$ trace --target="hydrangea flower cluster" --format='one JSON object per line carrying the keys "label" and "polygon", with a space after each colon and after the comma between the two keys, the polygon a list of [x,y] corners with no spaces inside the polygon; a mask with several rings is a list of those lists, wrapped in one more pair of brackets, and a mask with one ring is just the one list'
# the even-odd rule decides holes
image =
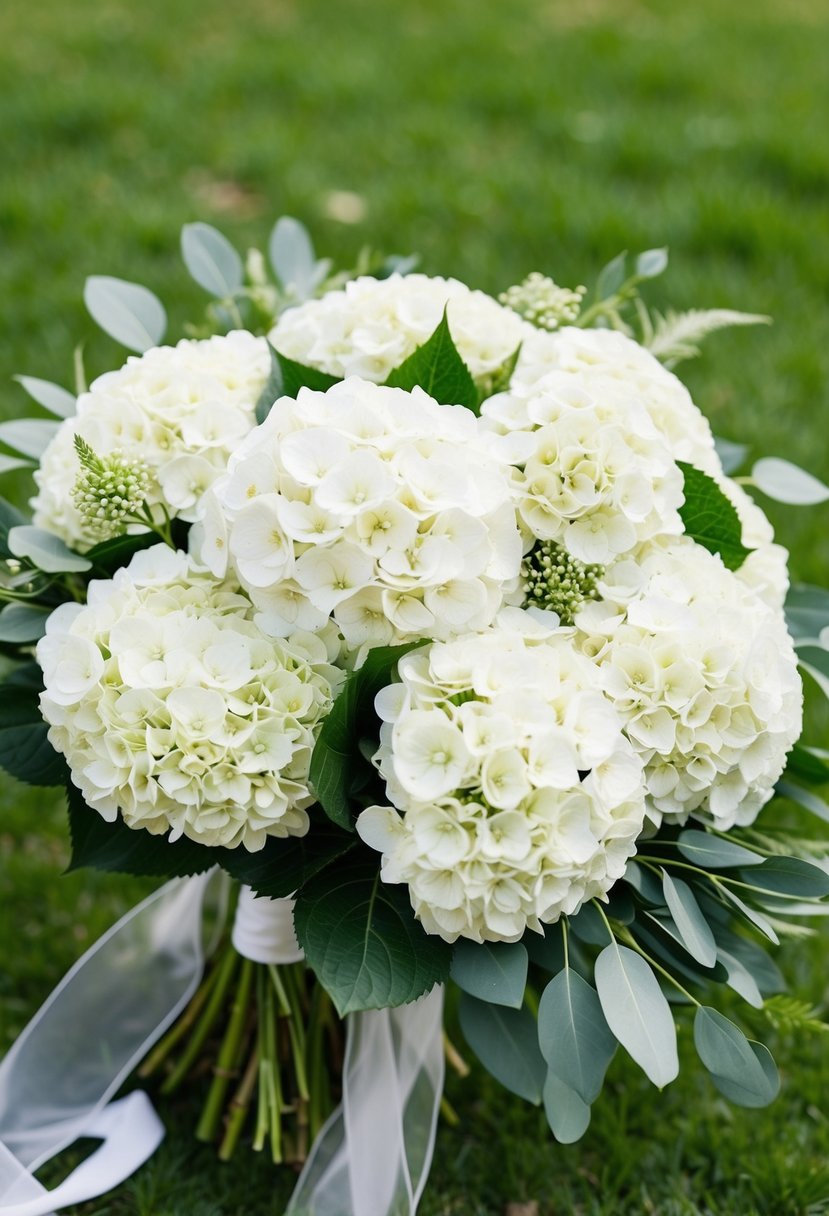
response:
{"label": "hydrangea flower cluster", "polygon": [[412,906],[427,930],[453,942],[460,936],[476,941],[517,941],[524,932],[576,912],[586,900],[603,896],[624,871],[643,826],[645,812],[641,763],[624,736],[618,713],[596,688],[595,668],[576,651],[566,633],[545,628],[518,610],[507,610],[497,628],[412,652],[399,662],[399,682],[381,691],[375,705],[383,723],[376,760],[393,806],[371,806],[358,819],[358,832],[367,843],[382,852],[383,881],[408,884]]}
{"label": "hydrangea flower cluster", "polygon": [[227,475],[216,483],[206,501],[202,527],[201,558],[219,576],[231,565],[260,611],[267,630],[283,637],[296,628],[317,629],[332,615],[351,649],[423,637],[444,638],[489,625],[520,571],[521,547],[506,471],[488,451],[475,416],[464,408],[439,405],[421,390],[403,391],[352,378],[321,392],[302,389],[297,400],[282,398],[232,457]]}
{"label": "hydrangea flower cluster", "polygon": [[255,407],[270,372],[270,357],[266,341],[242,330],[204,340],[182,340],[174,347],[159,347],[129,358],[121,369],[100,376],[78,400],[76,416],[65,420],[44,453],[35,477],[39,493],[32,501],[35,525],[59,535],[69,546],[86,549],[101,538],[74,500],[73,490],[81,468],[75,450],[75,436],[80,436],[102,460],[111,459],[116,451],[126,463],[142,462],[152,475],[146,500],[152,505],[162,504],[170,514],[192,522],[202,493],[225,470],[230,453],[255,425]]}
{"label": "hydrangea flower cluster", "polygon": [[644,762],[651,820],[684,823],[692,814],[723,829],[753,822],[784,770],[787,755],[802,730],[802,691],[793,644],[781,613],[769,606],[715,556],[685,537],[643,546],[635,555],[612,566],[599,584],[602,600],[585,605],[575,616],[582,650],[596,661],[602,687],[625,720],[627,735]]}
{"label": "hydrangea flower cluster", "polygon": [[552,371],[529,386],[513,385],[509,391],[490,397],[482,406],[483,416],[496,432],[513,440],[513,489],[524,529],[531,537],[556,542],[580,562],[604,564],[649,538],[664,533],[681,533],[682,525],[678,510],[683,500],[683,477],[667,442],[633,388],[623,380],[573,375]]}
{"label": "hydrangea flower cluster", "polygon": [[324,638],[298,633],[280,642],[268,638],[255,626],[251,602],[229,583],[221,583],[183,554],[161,545],[139,553],[110,580],[90,583],[87,605],[65,604],[54,612],[36,652],[46,683],[40,705],[53,747],[67,758],[73,780],[89,806],[112,823],[120,811],[127,825],[177,839],[183,836],[207,845],[259,851],[269,836],[305,835],[309,825],[306,809],[315,800],[308,781],[311,750],[342,674],[330,664]]}
{"label": "hydrangea flower cluster", "polygon": [[553,279],[538,272],[532,272],[524,281],[509,288],[498,296],[500,302],[520,315],[536,327],[550,332],[575,321],[578,317],[586,290],[583,285],[573,289],[564,288],[556,284]]}
{"label": "hydrangea flower cluster", "polygon": [[342,291],[334,291],[282,314],[269,339],[279,352],[293,360],[341,378],[355,375],[379,384],[433,334],[446,310],[453,341],[475,380],[491,377],[513,355],[523,340],[535,332],[531,326],[483,292],[472,290],[458,280],[415,274],[404,276],[395,274],[381,281],[367,276],[348,282]]}

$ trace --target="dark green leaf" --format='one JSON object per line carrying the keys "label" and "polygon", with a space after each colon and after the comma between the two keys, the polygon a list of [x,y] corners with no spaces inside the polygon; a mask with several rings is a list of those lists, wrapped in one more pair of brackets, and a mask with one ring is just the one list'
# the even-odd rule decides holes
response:
{"label": "dark green leaf", "polygon": [[647,953],[657,959],[672,973],[695,984],[705,984],[713,982],[725,982],[727,975],[725,967],[717,964],[712,968],[703,968],[689,955],[673,920],[668,913],[660,914],[644,911],[632,927],[637,942],[643,946]]}
{"label": "dark green leaf", "polygon": [[760,931],[763,935],[775,945],[779,945],[779,938],[774,928],[762,913],[745,902],[728,887],[724,886],[720,888],[722,895],[737,908],[743,917],[747,921]]}
{"label": "dark green leaf", "polygon": [[410,390],[418,385],[440,404],[465,406],[477,414],[479,410],[479,394],[474,381],[455,345],[450,332],[446,311],[431,337],[397,368],[392,371],[385,383],[389,386]]}
{"label": "dark green leaf", "polygon": [[270,357],[270,369],[268,378],[256,403],[255,414],[258,423],[263,423],[268,416],[272,407],[278,398],[285,394],[283,375],[279,356],[269,341],[268,346]]}
{"label": "dark green leaf", "polygon": [[257,894],[274,898],[289,897],[322,869],[351,850],[355,843],[353,835],[340,831],[326,817],[312,813],[311,829],[305,837],[270,838],[260,852],[251,853],[243,849],[223,850],[219,863],[231,876],[252,887]]}
{"label": "dark green leaf", "polygon": [[360,1010],[395,1006],[411,1001],[448,978],[452,948],[439,937],[427,934],[413,914],[406,887],[381,883],[377,858],[356,850],[315,875],[298,891],[294,925],[307,961],[332,998],[341,1016]]}
{"label": "dark green leaf", "polygon": [[282,379],[282,385],[280,394],[295,399],[302,388],[323,392],[341,382],[341,378],[329,374],[316,368],[303,365],[288,358],[280,353],[276,352]]}
{"label": "dark green leaf", "polygon": [[756,889],[774,894],[807,899],[825,897],[829,892],[829,874],[817,866],[798,858],[781,856],[767,859],[760,865],[741,872],[742,880]]}
{"label": "dark green leaf", "polygon": [[48,726],[43,720],[39,707],[39,696],[43,689],[42,676],[38,665],[33,662],[19,667],[10,674],[0,686],[0,767],[19,780],[35,786],[53,786],[62,784],[66,778],[66,768],[63,759],[52,747],[48,740]]}
{"label": "dark green leaf", "polygon": [[7,543],[9,531],[13,528],[23,525],[28,522],[26,517],[15,507],[4,499],[0,497],[0,558],[8,558],[12,555]]}
{"label": "dark green leaf", "polygon": [[460,1025],[466,1041],[488,1071],[511,1092],[537,1105],[541,1103],[546,1069],[538,1044],[537,1026],[534,1018],[527,1008],[511,1009],[489,1004],[463,992],[459,1008]]}
{"label": "dark green leaf", "polygon": [[596,990],[568,966],[552,979],[543,992],[538,1013],[538,1028],[540,1048],[551,1072],[562,1082],[577,1093],[581,1100],[589,1105],[598,1098],[607,1068],[616,1050],[616,1039],[609,1029]]}
{"label": "dark green leaf", "polygon": [[589,1126],[591,1114],[589,1105],[585,1104],[578,1094],[550,1070],[548,1072],[543,1092],[543,1103],[549,1126],[558,1142],[564,1144],[576,1143],[582,1137]]}
{"label": "dark green leaf", "polygon": [[829,783],[829,766],[824,754],[816,749],[796,743],[788,758],[786,772],[814,784],[819,785]]}
{"label": "dark green leaf", "polygon": [[727,568],[737,571],[751,551],[742,544],[742,526],[735,507],[711,477],[686,462],[677,462],[683,474],[685,500],[679,512],[686,534],[712,553],[719,554]]}
{"label": "dark green leaf", "polygon": [[392,681],[397,661],[421,642],[394,647],[378,647],[370,650],[362,667],[348,677],[324,723],[313,752],[310,769],[310,780],[321,806],[332,821],[348,831],[353,831],[353,813],[360,808],[352,804],[351,795],[360,770],[369,767],[360,753],[359,742],[363,736],[375,733],[374,699],[379,691]]}
{"label": "dark green leaf", "polygon": [[652,871],[636,862],[628,862],[623,879],[646,903],[659,907],[664,905],[664,895],[660,881]]}
{"label": "dark green leaf", "polygon": [[462,990],[485,1001],[519,1009],[523,1002],[528,970],[528,953],[521,943],[487,942],[479,944],[461,938],[454,948],[450,976]]}
{"label": "dark green leaf", "polygon": [[749,1041],[738,1027],[713,1008],[701,1007],[697,1011],[694,1024],[694,1042],[701,1060],[710,1073],[717,1088],[731,1101],[739,1105],[754,1108],[767,1106],[779,1093],[779,1079],[773,1059],[763,1045]]}
{"label": "dark green leaf", "polygon": [[559,925],[547,925],[543,935],[527,930],[522,940],[532,963],[553,974],[557,973],[564,966],[564,953],[562,935]]}
{"label": "dark green leaf", "polygon": [[762,856],[736,843],[700,830],[688,829],[680,833],[677,843],[680,852],[685,859],[705,870],[734,868],[749,865],[760,865],[763,861]]}
{"label": "dark green leaf", "polygon": [[102,572],[110,576],[118,569],[129,564],[135,553],[159,544],[158,535],[150,531],[133,535],[126,534],[101,542],[88,551],[85,556],[91,561],[96,572]]}
{"label": "dark green leaf", "polygon": [[575,916],[568,917],[568,924],[573,933],[582,941],[591,945],[607,946],[609,939],[609,933],[604,920],[595,905],[591,903],[585,903]]}

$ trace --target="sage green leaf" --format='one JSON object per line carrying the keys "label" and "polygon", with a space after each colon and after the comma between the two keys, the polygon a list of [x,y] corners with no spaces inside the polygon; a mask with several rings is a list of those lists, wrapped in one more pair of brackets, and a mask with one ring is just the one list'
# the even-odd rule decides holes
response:
{"label": "sage green leaf", "polygon": [[814,864],[794,857],[776,856],[765,860],[762,864],[740,873],[744,882],[761,891],[794,898],[819,899],[829,895],[829,874]]}
{"label": "sage green leaf", "polygon": [[28,469],[33,469],[33,462],[24,458],[13,457],[0,453],[0,475],[13,471],[25,468]]}
{"label": "sage green leaf", "polygon": [[479,413],[479,394],[472,376],[452,340],[446,310],[433,334],[398,367],[391,372],[385,384],[409,390],[419,386],[440,404],[465,406],[475,414]]}
{"label": "sage green leaf", "polygon": [[726,840],[707,832],[693,829],[688,829],[681,832],[677,841],[678,849],[685,859],[705,870],[722,869],[761,864],[765,860],[762,856],[732,841]]}
{"label": "sage green leaf", "polygon": [[13,378],[19,383],[33,400],[51,413],[61,418],[67,418],[75,415],[76,403],[76,396],[62,387],[51,382],[35,377],[23,375],[17,375]]}
{"label": "sage green leaf", "polygon": [[749,450],[748,445],[737,443],[715,436],[714,438],[716,451],[721,463],[724,472],[729,475],[733,474],[743,465]]}
{"label": "sage green leaf", "polygon": [[205,223],[198,222],[183,225],[181,236],[181,251],[186,268],[196,283],[213,296],[223,299],[231,296],[243,285],[244,271],[241,257],[227,238],[215,228]]}
{"label": "sage green leaf", "polygon": [[43,688],[41,671],[37,663],[31,662],[20,666],[10,673],[0,686],[0,767],[19,780],[35,786],[52,786],[62,784],[66,779],[66,767],[62,758],[52,747],[48,740],[48,728],[40,713],[39,698]]}
{"label": "sage green leaf", "polygon": [[30,643],[38,640],[45,632],[46,623],[53,609],[19,602],[13,602],[5,605],[0,613],[0,641],[8,643]]}
{"label": "sage green leaf", "polygon": [[727,569],[738,570],[751,551],[742,544],[742,526],[735,507],[712,478],[688,463],[679,461],[678,465],[684,476],[684,502],[679,511],[687,535],[712,553],[719,554]]}
{"label": "sage green leaf", "polygon": [[786,772],[802,779],[818,785],[829,783],[829,753],[801,744],[796,744],[789,755],[786,768]]}
{"label": "sage green leaf", "polygon": [[482,1000],[496,1004],[520,1009],[523,1001],[527,978],[529,960],[526,948],[519,943],[489,942],[479,944],[461,938],[455,945],[450,973],[451,977],[462,990]]}
{"label": "sage green leaf", "polygon": [[543,935],[527,930],[522,940],[532,963],[538,966],[552,974],[556,974],[564,965],[564,954],[562,934],[558,925],[547,925]]}
{"label": "sage green leaf", "polygon": [[596,1100],[601,1090],[607,1068],[616,1050],[616,1039],[609,1028],[596,990],[571,968],[567,966],[547,984],[541,998],[538,1014],[539,1045],[551,1073],[589,1105]]}
{"label": "sage green leaf", "polygon": [[127,348],[141,353],[162,343],[167,321],[163,305],[151,291],[141,285],[108,276],[91,276],[85,281],[84,302],[91,316],[103,331]]}
{"label": "sage green leaf", "polygon": [[448,978],[452,949],[442,938],[427,934],[414,915],[406,888],[381,882],[377,857],[355,849],[312,877],[296,894],[295,929],[307,961],[334,1002],[341,1017],[360,1010],[397,1006],[413,1000]]}
{"label": "sage green leaf", "polygon": [[829,500],[829,487],[812,475],[790,462],[777,457],[767,457],[758,461],[752,468],[751,478],[755,486],[769,497],[784,504],[806,506],[819,504]]}
{"label": "sage green leaf", "polygon": [[805,584],[794,584],[788,591],[785,604],[785,612],[787,625],[792,636],[796,639],[817,639],[823,629],[829,625],[829,591],[822,588]]}
{"label": "sage green leaf", "polygon": [[624,873],[623,880],[639,894],[644,901],[655,906],[661,906],[665,903],[661,884],[656,876],[648,869],[635,862],[629,862]]}
{"label": "sage green leaf", "polygon": [[718,889],[722,895],[737,908],[744,918],[756,928],[770,941],[775,945],[779,945],[779,938],[774,928],[764,915],[755,908],[746,903],[727,886],[722,886]]}
{"label": "sage green leaf", "polygon": [[719,949],[716,956],[726,969],[728,976],[726,983],[754,1008],[762,1008],[763,1002],[763,997],[755,978],[741,960],[724,949]]}
{"label": "sage green leaf", "polygon": [[786,987],[786,982],[773,958],[758,942],[734,931],[727,925],[713,924],[718,946],[718,950],[734,958],[746,969],[763,997],[784,991]]}
{"label": "sage green leaf", "polygon": [[790,781],[779,781],[776,787],[776,793],[781,797],[786,798],[808,810],[817,817],[825,822],[829,822],[829,804],[811,790],[807,790]]}
{"label": "sage green leaf", "polygon": [[14,556],[27,559],[39,569],[47,573],[82,572],[91,569],[91,562],[68,548],[60,538],[49,532],[31,525],[21,525],[11,529],[8,534],[8,547]]}
{"label": "sage green leaf", "polygon": [[596,290],[596,297],[598,301],[607,299],[615,294],[625,281],[627,252],[623,251],[606,264],[599,273]]}
{"label": "sage green leaf", "polygon": [[549,1126],[558,1142],[564,1144],[576,1143],[583,1136],[589,1126],[591,1115],[590,1108],[573,1089],[568,1086],[552,1071],[548,1071],[543,1091],[543,1103]]}
{"label": "sage green leaf", "polygon": [[575,936],[588,945],[607,945],[610,935],[604,920],[595,905],[588,902],[579,909],[578,913],[568,919],[569,926]]}
{"label": "sage green leaf", "polygon": [[459,1021],[466,1041],[486,1069],[509,1091],[536,1105],[541,1103],[546,1072],[545,1064],[538,1045],[537,1026],[532,1014],[525,1008],[519,1010],[489,1004],[463,992],[459,1007]]}
{"label": "sage green leaf", "polygon": [[675,1025],[669,1005],[650,966],[638,953],[615,942],[600,952],[595,964],[595,981],[603,1012],[611,1031],[653,1083],[660,1089],[675,1079],[679,1070]]}
{"label": "sage green leaf", "polygon": [[12,556],[11,552],[8,547],[8,540],[9,532],[15,527],[26,523],[26,518],[19,509],[0,496],[0,557],[5,558]]}
{"label": "sage green leaf", "polygon": [[670,972],[694,984],[725,982],[727,975],[725,967],[718,963],[711,969],[703,968],[689,955],[672,918],[668,913],[658,914],[645,910],[632,928],[635,939],[648,953],[663,964]]}
{"label": "sage green leaf", "polygon": [[685,947],[690,955],[703,967],[710,968],[715,965],[717,952],[714,936],[701,910],[691,887],[681,879],[674,879],[663,869],[663,889],[665,901]]}
{"label": "sage green leaf", "polygon": [[779,1093],[779,1077],[771,1055],[763,1045],[749,1041],[739,1028],[715,1009],[703,1006],[698,1008],[694,1023],[694,1041],[700,1059],[711,1074],[715,1085],[729,1100],[741,1106],[757,1108],[767,1106]]}
{"label": "sage green leaf", "polygon": [[650,279],[660,276],[668,266],[668,249],[663,247],[648,250],[641,253],[637,256],[635,267],[635,274],[638,279]]}
{"label": "sage green leaf", "polygon": [[268,250],[271,264],[283,288],[299,300],[306,300],[314,289],[316,264],[313,246],[309,233],[302,223],[290,216],[283,216],[278,219],[269,237]]}
{"label": "sage green leaf", "polygon": [[23,418],[7,422],[0,423],[0,442],[27,457],[38,460],[59,429],[59,423],[44,419]]}

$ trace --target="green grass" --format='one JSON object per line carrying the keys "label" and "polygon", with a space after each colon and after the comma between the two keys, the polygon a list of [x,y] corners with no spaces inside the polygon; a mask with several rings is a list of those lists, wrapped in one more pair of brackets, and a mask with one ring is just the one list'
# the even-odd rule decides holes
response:
{"label": "green grass", "polygon": [[[5,144],[0,189],[0,413],[22,413],[26,399],[9,378],[18,371],[70,383],[72,346],[84,337],[91,371],[111,366],[119,353],[86,319],[79,299],[85,274],[109,273],[146,282],[166,300],[174,332],[206,302],[182,268],[176,249],[179,225],[196,217],[216,223],[241,245],[263,241],[274,216],[287,211],[307,220],[322,251],[349,262],[364,241],[399,252],[422,251],[424,268],[495,290],[540,267],[565,284],[583,281],[620,249],[669,244],[672,269],[650,294],[656,305],[736,307],[774,315],[774,328],[717,335],[685,377],[719,433],[751,442],[755,454],[786,454],[825,478],[829,472],[825,419],[829,373],[825,289],[829,276],[829,128],[825,52],[829,13],[823,1],[621,0],[426,0],[393,6],[376,0],[239,0],[231,6],[212,1],[43,0],[0,9],[0,124]],[[496,1216],[509,1201],[539,1201],[541,1215],[792,1216],[829,1212],[829,1045],[825,1038],[771,1038],[784,1071],[784,1095],[768,1112],[736,1111],[719,1100],[689,1056],[679,1082],[659,1096],[627,1060],[617,1059],[590,1131],[578,1147],[561,1148],[545,1133],[543,1117],[478,1076],[448,1088],[462,1126],[443,1129],[422,1216]],[[68,856],[63,821],[52,797],[5,784],[0,829],[0,1048],[8,1044],[70,963],[148,884],[94,874],[59,875]],[[173,1131],[157,1157],[116,1194],[86,1206],[85,1216],[228,1216],[278,1213],[291,1182],[248,1154],[224,1168],[186,1134],[195,1113],[186,1105],[166,1109]],[[773,511],[800,578],[825,579],[829,558],[826,512]],[[826,934],[785,951],[786,970],[807,998],[826,1000]],[[334,218],[342,190],[360,195],[365,217],[349,225]]]}

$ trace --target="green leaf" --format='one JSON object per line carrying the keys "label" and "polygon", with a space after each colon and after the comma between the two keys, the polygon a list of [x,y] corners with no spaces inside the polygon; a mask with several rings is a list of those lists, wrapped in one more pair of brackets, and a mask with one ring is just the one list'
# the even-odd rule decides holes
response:
{"label": "green leaf", "polygon": [[186,268],[197,284],[212,295],[221,299],[232,296],[243,284],[244,273],[242,260],[235,248],[221,232],[206,223],[198,222],[183,225],[181,236],[181,251]]}
{"label": "green leaf", "polygon": [[596,297],[598,301],[605,300],[614,295],[625,282],[627,253],[623,251],[606,264],[599,274],[596,289]]}
{"label": "green leaf", "polygon": [[719,554],[727,569],[738,570],[751,551],[742,544],[742,526],[736,509],[712,478],[688,463],[679,461],[678,466],[684,475],[684,490],[685,500],[679,511],[686,534],[712,553]]}
{"label": "green leaf", "polygon": [[536,1022],[527,1008],[511,1009],[489,1004],[463,992],[459,1007],[459,1021],[466,1041],[486,1069],[509,1091],[536,1105],[541,1104],[546,1068],[539,1048]]}
{"label": "green leaf", "polygon": [[664,905],[664,894],[658,878],[648,869],[635,862],[629,862],[624,873],[623,879],[645,902],[659,907]]}
{"label": "green leaf", "polygon": [[135,553],[159,544],[158,535],[150,531],[137,534],[126,534],[101,542],[86,552],[85,556],[91,563],[95,570],[111,575],[118,569],[128,565]]}
{"label": "green leaf", "polygon": [[[781,992],[785,987],[785,980],[776,963],[766,950],[757,942],[741,934],[734,932],[728,925],[713,924],[719,951],[737,960],[747,971],[763,996]],[[729,963],[723,960],[728,969]]]}
{"label": "green leaf", "polygon": [[688,953],[703,967],[712,968],[716,962],[716,943],[711,929],[702,912],[691,887],[680,879],[674,879],[663,869],[663,889],[665,901]]}
{"label": "green leaf", "polygon": [[786,622],[792,636],[796,639],[817,639],[823,629],[829,625],[829,592],[822,588],[805,584],[794,584],[789,590],[786,598],[785,607]]}
{"label": "green leaf", "polygon": [[666,247],[647,250],[637,256],[635,267],[636,278],[645,280],[657,277],[664,272],[668,264],[668,251]]}
{"label": "green leaf", "polygon": [[735,1104],[752,1108],[764,1107],[774,1100],[779,1091],[779,1077],[771,1055],[763,1045],[749,1041],[739,1028],[715,1009],[703,1006],[697,1009],[694,1024],[694,1041],[699,1057],[712,1076],[714,1083],[723,1095]]}
{"label": "green leaf", "polygon": [[48,741],[48,726],[43,720],[39,707],[39,696],[43,689],[42,675],[38,665],[32,661],[15,669],[0,686],[0,767],[19,780],[35,786],[52,786],[62,784],[66,778],[66,768],[64,762]]}
{"label": "green leaf", "polygon": [[792,782],[786,781],[779,781],[776,787],[777,795],[792,801],[806,809],[824,822],[829,822],[829,804],[812,791],[804,789]]}
{"label": "green leaf", "polygon": [[33,400],[51,413],[61,418],[67,418],[75,415],[76,398],[72,393],[60,386],[40,378],[22,375],[17,375],[13,377],[24,389]]}
{"label": "green leaf", "polygon": [[461,938],[454,948],[450,976],[462,990],[482,1000],[496,1004],[520,1009],[523,1001],[527,978],[529,960],[526,948],[519,943],[487,942],[479,944]]}
{"label": "green leaf", "polygon": [[763,864],[763,857],[739,844],[726,840],[704,831],[689,829],[681,832],[677,841],[679,852],[689,861],[705,870],[732,868],[740,866]]}
{"label": "green leaf", "polygon": [[284,898],[292,895],[322,869],[349,852],[355,845],[354,837],[337,829],[327,818],[312,813],[311,829],[305,837],[269,838],[264,848],[259,852],[251,853],[244,849],[222,850],[221,865],[231,876],[252,887],[257,894],[274,898]]}
{"label": "green leaf", "polygon": [[26,517],[13,505],[0,497],[0,557],[5,558],[12,556],[11,552],[8,546],[8,534],[11,529],[26,523]]}
{"label": "green leaf", "polygon": [[10,529],[7,539],[8,547],[14,556],[27,559],[39,569],[47,573],[82,572],[91,569],[91,562],[69,549],[59,537],[43,529],[30,525],[21,525]]}
{"label": "green leaf", "polygon": [[829,783],[829,763],[827,763],[827,753],[818,750],[801,744],[795,744],[793,749],[788,758],[786,771],[814,784],[824,784]]}
{"label": "green leaf", "polygon": [[295,929],[307,961],[332,998],[341,1017],[355,1011],[401,1005],[416,998],[448,978],[452,949],[442,938],[427,934],[413,914],[406,888],[381,883],[377,859],[357,849],[312,877],[298,892],[295,913]]}
{"label": "green leaf", "polygon": [[24,418],[0,423],[0,441],[17,452],[34,460],[38,460],[59,429],[60,423],[44,419]]}
{"label": "green leaf", "polygon": [[609,935],[605,922],[595,905],[588,902],[581,907],[576,915],[568,918],[569,927],[578,939],[590,945],[604,946],[608,943]]}
{"label": "green leaf", "polygon": [[777,856],[766,860],[760,865],[741,872],[740,876],[744,882],[761,891],[796,898],[822,898],[829,894],[829,875],[824,870],[813,864],[795,857]]}
{"label": "green leaf", "polygon": [[277,399],[284,394],[284,382],[279,355],[268,340],[268,347],[270,355],[270,369],[268,378],[257,401],[255,409],[256,420],[260,424],[264,422]]}
{"label": "green leaf", "polygon": [[312,755],[310,770],[310,781],[319,802],[331,820],[348,831],[353,831],[354,806],[351,793],[360,770],[369,766],[359,753],[359,740],[365,735],[375,735],[374,701],[378,692],[392,681],[397,661],[421,642],[393,647],[378,647],[370,650],[363,666],[348,676],[323,725]]}
{"label": "green leaf", "polygon": [[527,950],[531,963],[555,975],[564,965],[564,953],[562,936],[557,926],[547,926],[543,935],[528,930],[521,941]]}
{"label": "green leaf", "polygon": [[548,1071],[543,1091],[543,1103],[549,1126],[558,1142],[564,1144],[576,1143],[582,1137],[589,1126],[591,1114],[590,1108],[572,1088],[568,1086],[552,1071]]}
{"label": "green leaf", "polygon": [[715,435],[715,447],[724,472],[728,475],[735,473],[743,464],[749,451],[748,445],[736,443]]}
{"label": "green leaf", "polygon": [[752,467],[751,478],[754,485],[767,496],[779,502],[789,505],[807,506],[819,504],[829,500],[829,487],[812,475],[787,460],[776,457],[768,457],[760,460]]}
{"label": "green leaf", "polygon": [[9,456],[0,452],[0,475],[10,472],[22,469],[33,469],[34,465],[30,459],[21,457]]}
{"label": "green leaf", "polygon": [[129,349],[142,353],[162,342],[166,328],[166,315],[163,305],[153,293],[141,285],[108,276],[89,276],[86,281],[84,291],[84,302],[92,318],[104,332]]}
{"label": "green leaf", "polygon": [[301,388],[306,388],[316,391],[326,391],[333,386],[341,382],[341,378],[330,375],[316,368],[303,365],[288,358],[277,351],[276,353],[279,364],[282,381],[279,394],[295,399],[298,395]]}
{"label": "green leaf", "polygon": [[53,609],[20,602],[13,602],[5,605],[0,612],[0,642],[13,643],[28,643],[36,641],[44,635],[46,623]]}
{"label": "green leaf", "polygon": [[745,919],[756,928],[770,941],[775,945],[779,945],[779,938],[774,928],[764,915],[756,909],[745,902],[729,888],[725,886],[720,886],[719,891],[729,902],[735,906]]}
{"label": "green leaf", "polygon": [[616,1050],[616,1039],[608,1027],[597,992],[570,967],[566,967],[548,983],[542,995],[538,1013],[538,1028],[540,1049],[552,1074],[573,1091],[588,1105],[595,1101],[601,1090],[607,1068]]}
{"label": "green leaf", "polygon": [[615,942],[600,953],[595,964],[595,981],[603,1012],[611,1031],[653,1083],[660,1089],[677,1077],[679,1069],[675,1026],[670,1008],[648,963],[639,954]]}
{"label": "green leaf", "polygon": [[755,978],[742,960],[723,949],[718,949],[717,957],[726,969],[728,975],[727,984],[754,1008],[763,1008],[763,997]]}
{"label": "green leaf", "polygon": [[668,913],[660,914],[644,911],[632,928],[635,939],[648,953],[663,964],[670,972],[695,984],[704,984],[714,982],[725,982],[728,976],[724,966],[717,964],[712,969],[704,969],[689,955],[673,920]]}
{"label": "green leaf", "polygon": [[421,388],[440,404],[465,406],[478,415],[480,402],[477,387],[451,336],[446,309],[441,320],[433,334],[397,368],[393,370],[386,381],[388,386],[410,390],[417,386]]}
{"label": "green leaf", "polygon": [[288,215],[278,219],[270,235],[268,247],[270,261],[276,275],[285,291],[301,301],[307,299],[314,289],[316,265],[313,245],[308,231],[301,222]]}

